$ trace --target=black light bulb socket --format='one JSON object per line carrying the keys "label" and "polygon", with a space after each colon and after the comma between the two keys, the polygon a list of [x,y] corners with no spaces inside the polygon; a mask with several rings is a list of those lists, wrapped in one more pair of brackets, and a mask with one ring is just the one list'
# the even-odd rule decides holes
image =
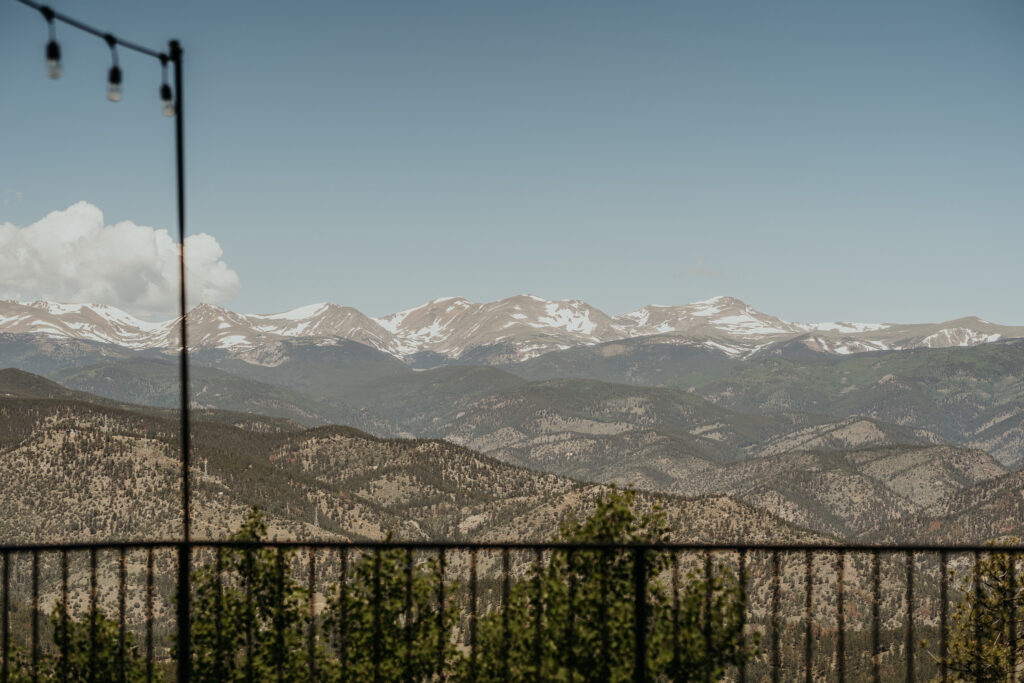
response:
{"label": "black light bulb socket", "polygon": [[59,44],[54,40],[50,40],[46,47],[46,57],[49,62],[59,62],[61,58],[61,53]]}
{"label": "black light bulb socket", "polygon": [[122,73],[120,67],[115,65],[110,68],[108,76],[108,83],[111,85],[120,85],[122,81]]}
{"label": "black light bulb socket", "polygon": [[166,82],[160,86],[160,95],[162,102],[166,103],[170,103],[172,100],[172,91],[170,86]]}

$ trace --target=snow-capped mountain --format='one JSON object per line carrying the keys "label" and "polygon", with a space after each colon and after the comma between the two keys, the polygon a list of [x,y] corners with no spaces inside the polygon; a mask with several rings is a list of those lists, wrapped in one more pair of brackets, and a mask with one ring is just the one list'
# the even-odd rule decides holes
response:
{"label": "snow-capped mountain", "polygon": [[550,301],[531,295],[519,295],[495,302],[480,304],[461,298],[436,299],[418,307],[380,318],[378,322],[393,334],[398,352],[406,356],[421,351],[431,351],[452,357],[459,357],[469,349],[498,344],[513,344],[523,356],[533,356],[550,351],[585,344],[592,344],[621,337],[609,316],[582,301]]}
{"label": "snow-capped mountain", "polygon": [[721,296],[704,301],[682,306],[646,306],[636,311],[619,316],[615,320],[617,327],[631,336],[644,336],[660,334],[691,334],[703,337],[712,331],[741,339],[760,339],[802,331],[800,326],[757,311],[738,299]]}
{"label": "snow-capped mountain", "polygon": [[[314,339],[333,344],[339,339],[354,340],[403,359],[425,351],[455,360],[484,349],[500,349],[501,362],[524,360],[555,350],[638,337],[658,336],[666,342],[699,345],[735,357],[795,346],[816,353],[841,354],[926,347],[971,346],[1010,337],[1024,337],[1024,327],[1003,327],[977,318],[963,318],[945,323],[904,325],[888,323],[793,323],[758,311],[736,298],[720,297],[681,306],[648,306],[613,318],[580,300],[549,301],[532,295],[520,295],[489,303],[476,303],[458,297],[437,299],[414,308],[374,319],[353,308],[323,302],[275,314],[242,314],[204,303],[188,312],[190,347],[245,352],[284,339]],[[109,305],[0,301],[0,332],[95,341],[136,349],[171,349],[179,346],[179,321],[145,322]]]}
{"label": "snow-capped mountain", "polygon": [[[201,304],[190,311],[188,315],[190,346],[202,348],[253,348],[265,343],[285,338],[341,338],[354,340],[389,352],[393,350],[392,335],[375,321],[352,308],[329,303],[319,303],[276,314],[238,314],[210,304]],[[177,342],[176,337],[170,337],[159,346],[170,347]],[[174,324],[174,335],[178,334]]]}
{"label": "snow-capped mountain", "polygon": [[101,304],[65,304],[40,301],[25,303],[9,301],[0,301],[0,332],[19,334],[31,334],[57,338],[82,339],[114,344],[135,349],[156,348],[163,346],[176,321],[153,323],[142,321],[119,309]]}
{"label": "snow-capped mountain", "polygon": [[[188,315],[189,345],[198,348],[252,348],[277,339],[310,337],[351,339],[384,350],[390,350],[392,335],[373,320],[353,308],[326,303],[312,305],[277,314],[239,314],[217,306],[203,303],[193,308]],[[100,304],[63,304],[40,301],[28,303],[0,301],[0,332],[20,334],[37,334],[54,338],[69,338],[103,342],[135,349],[178,348],[180,331],[177,319],[163,322],[145,322],[117,308]]]}

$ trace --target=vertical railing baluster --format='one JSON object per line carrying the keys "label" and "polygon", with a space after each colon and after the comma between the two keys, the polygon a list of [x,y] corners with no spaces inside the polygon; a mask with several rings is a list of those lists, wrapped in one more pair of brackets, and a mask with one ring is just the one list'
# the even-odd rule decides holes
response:
{"label": "vertical railing baluster", "polygon": [[773,550],[771,556],[771,628],[772,632],[771,647],[771,678],[774,683],[778,683],[780,676],[780,589],[780,565],[779,550]]}
{"label": "vertical railing baluster", "polygon": [[880,671],[880,603],[881,599],[880,586],[880,559],[878,550],[873,550],[871,556],[872,588],[872,630],[871,634],[872,650],[872,673],[873,681],[877,683],[881,680]]}
{"label": "vertical railing baluster", "polygon": [[94,546],[89,552],[90,574],[89,628],[89,656],[90,674],[95,670],[97,656],[98,602],[97,557],[97,550]]}
{"label": "vertical railing baluster", "polygon": [[538,547],[535,551],[534,567],[535,595],[534,622],[534,664],[535,680],[539,681],[543,680],[542,670],[543,666],[542,651],[543,586],[542,573],[542,550]]}
{"label": "vertical railing baluster", "polygon": [[575,550],[569,549],[566,557],[569,579],[567,605],[566,634],[566,646],[568,677],[568,683],[573,683],[576,672],[576,644],[575,640],[576,632],[576,594],[578,581]]}
{"label": "vertical railing baluster", "polygon": [[[214,579],[215,583],[214,606],[214,626],[215,632],[213,636],[217,646],[217,651],[222,651],[226,640],[223,628],[223,611],[224,605],[223,582],[223,568],[224,550],[220,547],[216,547],[215,554]],[[233,675],[233,662],[225,661],[218,661],[212,663],[216,671],[226,678],[230,670]]]}
{"label": "vertical railing baluster", "polygon": [[10,558],[10,553],[5,550],[2,554],[3,563],[2,570],[2,598],[0,621],[0,638],[2,638],[2,659],[0,659],[0,683],[7,683],[9,676],[9,620]]}
{"label": "vertical railing baluster", "polygon": [[284,551],[283,547],[278,547],[276,555],[276,597],[277,609],[272,622],[274,630],[276,645],[275,650],[275,666],[278,683],[282,683],[285,679],[285,651],[284,630],[285,620],[284,611],[285,607],[284,586]]}
{"label": "vertical railing baluster", "polygon": [[348,681],[347,639],[348,635],[348,598],[347,591],[348,557],[349,553],[347,547],[342,547],[340,551],[339,604],[339,618],[338,651],[341,681]]}
{"label": "vertical railing baluster", "polygon": [[948,680],[948,664],[947,660],[948,644],[948,556],[947,550],[941,550],[940,555],[940,653],[939,659],[941,680],[944,683]]}
{"label": "vertical railing baluster", "polygon": [[124,683],[126,677],[125,663],[126,643],[127,579],[126,549],[122,546],[119,550],[119,567],[118,604],[119,620],[118,647],[118,670],[119,682]]}
{"label": "vertical railing baluster", "polygon": [[252,584],[255,574],[256,557],[254,548],[246,548],[244,552],[244,558],[246,569],[244,578],[245,586],[246,618],[246,679],[248,683],[252,683],[255,679],[254,644],[254,631],[256,616]]}
{"label": "vertical railing baluster", "polygon": [[445,594],[445,550],[442,546],[438,552],[438,630],[437,675],[440,680],[445,680],[445,654],[446,636],[445,621],[446,617],[445,612],[446,595]]}
{"label": "vertical railing baluster", "polygon": [[914,595],[913,591],[914,573],[914,554],[909,550],[906,554],[906,637],[905,645],[906,657],[906,679],[909,683],[914,680],[914,660],[915,656],[913,608]]}
{"label": "vertical railing baluster", "polygon": [[373,577],[373,613],[372,676],[375,683],[380,680],[381,648],[382,633],[381,606],[382,595],[381,576],[382,555],[380,547],[375,547],[374,552]]}
{"label": "vertical railing baluster", "polygon": [[405,616],[404,634],[405,638],[405,679],[410,683],[414,680],[413,663],[413,627],[412,616],[413,602],[412,598],[413,586],[414,557],[412,548],[406,548],[405,600],[404,610]]}
{"label": "vertical railing baluster", "polygon": [[599,603],[600,607],[600,630],[602,657],[602,671],[601,680],[610,680],[611,664],[610,659],[611,655],[609,627],[608,602],[609,580],[612,564],[611,550],[606,548],[602,552],[601,582]]}
{"label": "vertical railing baluster", "polygon": [[70,621],[69,590],[69,579],[68,552],[62,549],[61,556],[61,578],[62,604],[65,622],[62,631],[61,641],[60,645],[61,651],[61,675],[62,681],[67,681],[70,673],[69,659],[70,651],[70,635],[68,626]]}
{"label": "vertical railing baluster", "polygon": [[741,547],[738,552],[738,577],[742,607],[740,614],[740,622],[739,629],[740,645],[742,649],[738,663],[738,679],[739,683],[745,683],[746,679],[746,636],[745,632],[747,620],[748,596],[748,584],[746,572],[746,549]]}
{"label": "vertical railing baluster", "polygon": [[1015,552],[1008,553],[1009,564],[1008,569],[1009,573],[1008,582],[1010,593],[1010,605],[1008,642],[1009,648],[1009,667],[1011,683],[1016,683],[1017,679],[1017,617],[1018,583],[1016,567],[1018,556]]}
{"label": "vertical railing baluster", "polygon": [[647,644],[646,640],[647,630],[647,563],[646,552],[643,547],[636,547],[633,552],[634,614],[634,650],[633,679],[638,683],[644,683],[647,679]]}
{"label": "vertical railing baluster", "polygon": [[836,566],[836,575],[837,579],[836,590],[836,607],[837,629],[836,656],[836,666],[838,683],[844,683],[845,679],[845,565],[846,556],[845,550],[840,550],[837,555]]}
{"label": "vertical railing baluster", "polygon": [[672,642],[673,646],[672,663],[672,673],[670,678],[677,678],[682,676],[682,670],[680,657],[681,653],[680,630],[680,617],[679,584],[680,580],[679,571],[679,560],[678,551],[672,551],[671,558],[672,616]]}
{"label": "vertical railing baluster", "polygon": [[704,655],[703,670],[703,680],[708,683],[711,679],[712,639],[712,603],[713,585],[711,553],[706,549],[703,554],[704,597],[703,602],[702,631]]}
{"label": "vertical railing baluster", "polygon": [[39,551],[33,550],[31,554],[32,559],[31,578],[32,603],[31,622],[31,676],[33,681],[37,681],[39,676],[40,643],[39,640]]}
{"label": "vertical railing baluster", "polygon": [[510,589],[510,555],[508,547],[503,547],[502,552],[502,637],[503,645],[501,649],[503,680],[510,680],[510,634],[509,611]]}
{"label": "vertical railing baluster", "polygon": [[981,615],[983,602],[983,596],[981,562],[981,554],[976,549],[973,554],[974,564],[973,572],[975,605],[973,612],[973,632],[975,645],[974,662],[974,670],[975,678],[980,680],[982,676],[983,663],[982,658],[982,619]]}
{"label": "vertical railing baluster", "polygon": [[470,602],[469,609],[469,658],[470,680],[475,681],[477,677],[476,665],[477,655],[477,649],[476,645],[477,635],[477,551],[475,547],[470,549],[470,594],[469,598]]}
{"label": "vertical railing baluster", "polygon": [[812,667],[813,645],[812,640],[813,618],[813,554],[808,549],[805,553],[805,594],[804,617],[805,624],[804,643],[804,667],[806,683],[811,683],[813,679]]}
{"label": "vertical railing baluster", "polygon": [[308,667],[311,682],[318,679],[316,653],[316,621],[315,602],[316,580],[316,548],[311,546],[308,550],[309,558],[309,568],[307,588],[308,600],[308,617],[309,621],[308,632]]}
{"label": "vertical railing baluster", "polygon": [[147,549],[146,570],[146,593],[145,597],[146,605],[145,634],[146,662],[146,677],[147,683],[152,683],[154,672],[154,636],[153,632],[154,620],[154,554],[153,549],[150,545]]}

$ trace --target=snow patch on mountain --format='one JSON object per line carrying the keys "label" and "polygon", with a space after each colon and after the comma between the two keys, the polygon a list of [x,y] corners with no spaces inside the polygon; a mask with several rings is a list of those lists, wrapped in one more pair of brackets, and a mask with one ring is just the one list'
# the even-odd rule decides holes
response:
{"label": "snow patch on mountain", "polygon": [[582,302],[570,302],[571,306],[566,306],[553,302],[547,302],[544,306],[546,315],[538,319],[535,327],[551,327],[560,328],[590,336],[597,330],[597,324],[590,319],[589,311],[581,308]]}
{"label": "snow patch on mountain", "polygon": [[715,333],[744,337],[755,337],[791,334],[799,329],[792,324],[775,317],[757,311],[740,300],[730,297],[722,296],[682,306],[648,306],[615,318],[616,325],[629,337],[674,333],[705,335]]}
{"label": "snow patch on mountain", "polygon": [[[763,313],[734,298],[723,296],[681,306],[650,305],[614,318],[580,300],[551,301],[528,293],[489,303],[475,303],[459,297],[445,297],[387,316],[372,319],[353,308],[322,302],[277,313],[241,314],[203,303],[188,313],[190,345],[199,348],[217,348],[248,357],[256,350],[284,339],[310,339],[319,344],[339,344],[341,339],[356,341],[403,359],[424,350],[454,359],[474,349],[496,348],[485,353],[502,361],[523,360],[556,350],[639,337],[658,337],[658,343],[690,344],[740,359],[794,342],[817,353],[845,355],[873,351],[976,345],[1024,336],[1024,328],[1001,327],[976,318],[964,318],[938,325],[846,322],[794,323]],[[0,301],[0,332],[97,341],[138,349],[175,349],[179,343],[178,321],[146,322],[110,305]]]}
{"label": "snow patch on mountain", "polygon": [[931,348],[943,348],[953,346],[971,346],[998,341],[1003,336],[997,333],[987,334],[968,328],[959,327],[955,328],[949,328],[941,330],[922,339],[919,345]]}
{"label": "snow patch on mountain", "polygon": [[691,315],[701,317],[710,317],[722,312],[725,307],[728,306],[730,300],[728,297],[718,296],[704,301],[696,302],[685,307],[691,310]]}
{"label": "snow patch on mountain", "polygon": [[251,314],[247,317],[258,319],[304,321],[323,313],[331,304],[324,302],[300,307],[280,313],[270,314]]}
{"label": "snow patch on mountain", "polygon": [[811,336],[803,340],[804,347],[819,353],[845,355],[875,351],[891,350],[890,346],[881,341],[857,339],[846,337],[833,338],[820,336]]}
{"label": "snow patch on mountain", "polygon": [[880,323],[863,323],[841,322],[825,322],[823,323],[795,323],[796,326],[807,331],[836,332],[846,334],[883,330],[889,328],[890,324]]}

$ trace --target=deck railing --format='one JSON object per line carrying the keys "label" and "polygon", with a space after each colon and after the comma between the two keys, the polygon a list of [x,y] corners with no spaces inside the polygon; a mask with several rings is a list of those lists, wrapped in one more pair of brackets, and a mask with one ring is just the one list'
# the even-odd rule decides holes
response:
{"label": "deck railing", "polygon": [[[254,654],[252,633],[231,651],[232,665],[252,678],[295,678],[298,665],[307,680],[335,679],[584,680],[621,679],[646,680],[923,680],[986,679],[992,647],[1001,647],[1009,680],[1019,675],[1021,547],[906,545],[776,545],[656,544],[214,541],[192,543],[187,556],[192,557],[190,674],[209,679],[199,648],[196,621],[213,604],[214,634],[267,596],[252,595],[256,583],[238,575],[241,560],[264,564],[281,590],[268,589],[284,611],[289,585],[302,597],[303,622],[285,624],[282,610],[246,622],[259,638],[272,638],[263,655]],[[112,657],[120,676],[141,663],[146,681],[170,678],[182,664],[175,661],[179,542],[0,545],[2,678],[47,676],[72,671],[99,671],[93,658]],[[951,625],[954,612],[972,601],[977,612],[991,591],[1011,589],[1003,631],[996,632],[981,618]],[[712,630],[728,627],[718,616],[729,584],[739,598],[738,646],[725,655]],[[362,580],[367,619],[339,618],[335,612],[357,605],[335,597]],[[951,671],[950,648],[953,637],[967,638],[977,650],[977,663]],[[992,557],[1008,558],[1009,582],[997,587],[983,574]],[[423,629],[412,635],[415,620],[436,619],[429,653],[424,653]],[[217,599],[201,599],[197,572],[203,566]],[[404,573],[404,603],[393,595],[396,566]],[[681,603],[697,594],[703,597],[687,621]],[[359,655],[367,668],[356,670],[350,647],[366,647]],[[249,604],[225,602],[224,591],[244,595]],[[302,630],[301,643],[274,628]],[[429,579],[429,616],[420,603]],[[606,593],[586,582],[600,574]],[[693,648],[706,647],[706,662],[693,654]],[[393,631],[409,639],[404,644],[387,635]],[[70,641],[85,632],[87,645]],[[66,627],[78,619],[84,631]]]}

